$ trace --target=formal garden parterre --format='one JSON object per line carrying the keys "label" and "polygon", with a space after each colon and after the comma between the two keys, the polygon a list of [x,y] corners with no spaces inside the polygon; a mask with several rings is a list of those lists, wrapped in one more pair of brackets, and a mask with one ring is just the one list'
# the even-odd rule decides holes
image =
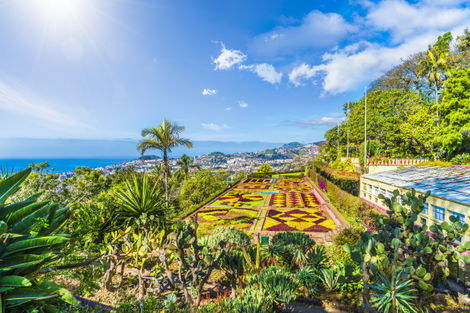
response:
{"label": "formal garden parterre", "polygon": [[314,187],[305,177],[300,178],[280,178],[276,179],[262,178],[248,178],[241,181],[223,194],[219,196],[197,211],[195,215],[203,233],[207,233],[221,226],[233,226],[254,233],[273,233],[284,231],[298,231],[310,233],[316,232],[323,233],[334,230],[338,227],[324,207],[320,206],[320,202],[314,192]]}

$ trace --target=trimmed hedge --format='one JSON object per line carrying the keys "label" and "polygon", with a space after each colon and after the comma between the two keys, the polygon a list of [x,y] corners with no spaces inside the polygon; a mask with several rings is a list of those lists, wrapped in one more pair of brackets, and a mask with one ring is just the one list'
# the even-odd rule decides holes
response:
{"label": "trimmed hedge", "polygon": [[278,177],[289,178],[299,178],[303,177],[303,172],[295,171],[288,171],[284,172],[280,172],[260,173],[251,173],[247,175],[247,178],[270,178],[280,176]]}
{"label": "trimmed hedge", "polygon": [[372,216],[377,214],[374,209],[366,205],[357,197],[343,190],[314,170],[309,168],[306,172],[307,177],[321,190],[326,194],[330,202],[353,227],[365,227],[369,228],[374,226],[371,224],[373,220]]}
{"label": "trimmed hedge", "polygon": [[331,182],[339,187],[343,190],[355,196],[359,196],[360,184],[360,175],[356,173],[337,171],[320,163],[314,163],[313,166],[314,170],[322,176],[329,180]]}

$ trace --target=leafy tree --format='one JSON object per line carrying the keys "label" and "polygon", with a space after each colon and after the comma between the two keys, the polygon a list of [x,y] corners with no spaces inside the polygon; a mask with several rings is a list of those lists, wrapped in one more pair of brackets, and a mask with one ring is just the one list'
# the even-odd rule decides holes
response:
{"label": "leafy tree", "polygon": [[171,151],[174,148],[181,145],[191,148],[192,144],[190,140],[182,137],[180,135],[184,130],[185,128],[169,121],[164,119],[159,126],[152,128],[146,128],[142,130],[142,137],[146,137],[138,144],[137,148],[143,155],[147,150],[156,149],[161,151],[163,155],[163,169],[165,184],[165,198],[168,203],[169,200],[168,181],[171,171],[169,164],[168,155]]}
{"label": "leafy tree", "polygon": [[372,83],[371,91],[378,90],[389,90],[398,89],[415,92],[422,95],[425,94],[426,84],[421,75],[422,69],[422,61],[427,57],[425,52],[421,52],[412,55],[407,58],[401,63],[380,77]]}
{"label": "leafy tree", "polygon": [[439,99],[438,92],[442,87],[443,83],[446,78],[446,72],[449,67],[448,63],[450,54],[450,44],[452,40],[452,36],[450,32],[448,32],[443,35],[438,37],[438,39],[435,44],[429,47],[427,53],[427,58],[421,61],[421,65],[423,65],[423,67],[420,74],[426,76],[433,88],[434,92],[434,98],[436,105]]}
{"label": "leafy tree", "polygon": [[440,144],[450,159],[454,154],[470,152],[470,67],[454,70],[450,71],[450,78],[446,81],[443,93],[442,100],[436,107],[441,117],[441,121],[439,135],[435,142]]}
{"label": "leafy tree", "polygon": [[263,163],[265,164],[261,164],[257,170],[257,173],[271,173],[273,171],[271,165],[268,163]]}
{"label": "leafy tree", "polygon": [[435,149],[434,142],[435,135],[438,130],[437,126],[437,118],[431,109],[428,104],[418,104],[418,105],[411,107],[408,115],[406,116],[404,121],[399,126],[402,138],[401,148],[406,151],[408,151],[410,155],[431,157]]}
{"label": "leafy tree", "polygon": [[185,210],[195,205],[199,205],[208,200],[209,197],[213,196],[217,193],[221,192],[227,188],[227,184],[225,180],[228,174],[224,172],[215,172],[209,169],[205,169],[197,172],[192,176],[183,182],[179,191],[178,200],[179,198],[180,207]]}

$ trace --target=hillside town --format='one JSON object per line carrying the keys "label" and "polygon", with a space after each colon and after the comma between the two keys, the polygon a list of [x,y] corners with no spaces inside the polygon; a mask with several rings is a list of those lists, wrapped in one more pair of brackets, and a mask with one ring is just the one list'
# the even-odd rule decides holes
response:
{"label": "hillside town", "polygon": [[[193,164],[198,165],[203,169],[208,168],[227,171],[231,173],[240,172],[250,172],[254,171],[262,164],[266,163],[270,164],[273,170],[280,170],[284,171],[295,170],[305,164],[319,153],[319,146],[316,144],[303,144],[296,142],[286,144],[278,148],[255,152],[226,154],[219,152],[215,152],[205,155],[193,157]],[[106,175],[114,174],[118,170],[131,167],[140,172],[146,172],[161,163],[161,159],[155,156],[146,156],[131,161],[99,168]],[[177,158],[172,158],[169,162],[174,170],[178,170]],[[73,176],[73,172],[60,174],[63,177]]]}

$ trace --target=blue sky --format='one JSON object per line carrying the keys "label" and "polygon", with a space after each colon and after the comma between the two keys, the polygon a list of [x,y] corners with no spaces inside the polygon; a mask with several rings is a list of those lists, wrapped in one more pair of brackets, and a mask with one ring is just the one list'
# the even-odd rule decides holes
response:
{"label": "blue sky", "polygon": [[450,31],[457,35],[470,25],[469,1],[449,0],[426,0],[407,2],[403,0],[287,1],[266,0],[186,1],[162,0],[0,0],[0,122],[2,126],[1,138],[77,138],[92,139],[139,138],[141,128],[157,125],[164,117],[186,126],[185,136],[195,140],[286,142],[293,141],[309,142],[321,140],[325,131],[342,119],[342,103],[359,99],[365,86],[412,53],[423,50],[443,32]]}

